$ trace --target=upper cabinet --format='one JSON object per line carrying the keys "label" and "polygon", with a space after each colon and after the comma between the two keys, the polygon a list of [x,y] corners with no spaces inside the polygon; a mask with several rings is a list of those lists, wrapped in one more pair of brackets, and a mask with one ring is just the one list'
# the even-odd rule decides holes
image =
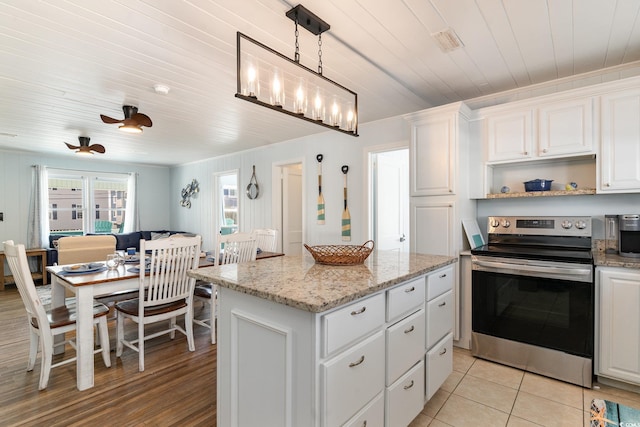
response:
{"label": "upper cabinet", "polygon": [[594,142],[593,101],[591,97],[582,97],[578,98],[551,102],[539,101],[538,105],[502,105],[497,108],[489,107],[482,112],[485,130],[486,161],[494,163],[534,160],[546,158],[564,157],[594,153]]}
{"label": "upper cabinet", "polygon": [[601,129],[602,135],[600,163],[599,192],[608,193],[640,192],[640,88],[634,88],[603,95],[601,99]]}
{"label": "upper cabinet", "polygon": [[538,156],[546,157],[572,155],[590,153],[594,152],[593,147],[594,124],[593,119],[593,101],[592,97],[586,97],[548,104],[538,107]]}
{"label": "upper cabinet", "polygon": [[[405,116],[411,123],[410,163],[410,186],[411,196],[424,196],[451,195],[456,193],[458,170],[458,156],[460,132],[463,128],[466,132],[466,121],[470,113],[469,109],[463,103],[456,103],[445,106],[431,109]],[[465,126],[461,127],[460,121],[465,121]]]}
{"label": "upper cabinet", "polygon": [[514,161],[528,159],[532,157],[533,153],[533,135],[532,131],[533,111],[530,107],[522,109],[509,110],[488,115],[485,120],[486,144],[488,161],[492,162],[505,161]]}

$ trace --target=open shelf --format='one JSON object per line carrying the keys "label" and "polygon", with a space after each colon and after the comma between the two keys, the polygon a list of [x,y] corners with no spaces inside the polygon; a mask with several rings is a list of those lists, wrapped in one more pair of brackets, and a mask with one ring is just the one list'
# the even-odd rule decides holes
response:
{"label": "open shelf", "polygon": [[541,191],[521,192],[497,193],[491,194],[487,194],[486,199],[494,199],[515,198],[538,197],[551,197],[568,196],[591,195],[596,195],[596,189],[577,189],[568,191],[564,190]]}

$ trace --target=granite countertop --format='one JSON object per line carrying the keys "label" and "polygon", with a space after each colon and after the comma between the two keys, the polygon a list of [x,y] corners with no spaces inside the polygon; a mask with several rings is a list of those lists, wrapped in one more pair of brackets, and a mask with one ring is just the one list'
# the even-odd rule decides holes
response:
{"label": "granite countertop", "polygon": [[374,251],[363,264],[348,266],[331,266],[316,264],[311,255],[287,256],[244,263],[201,268],[187,272],[189,276],[224,287],[310,312],[319,313],[347,303],[458,261],[456,257],[407,253],[401,253],[394,251]]}
{"label": "granite countertop", "polygon": [[640,258],[625,257],[615,254],[610,254],[603,251],[593,251],[594,263],[596,267],[598,266],[619,267],[640,269]]}

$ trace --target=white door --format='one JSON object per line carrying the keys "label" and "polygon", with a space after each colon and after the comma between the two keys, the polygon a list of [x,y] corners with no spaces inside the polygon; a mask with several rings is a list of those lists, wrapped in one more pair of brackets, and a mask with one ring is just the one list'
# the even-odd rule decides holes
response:
{"label": "white door", "polygon": [[282,172],[282,221],[283,253],[286,255],[300,255],[302,252],[303,227],[302,198],[302,168],[300,164],[283,167]]}
{"label": "white door", "polygon": [[373,203],[374,238],[376,249],[383,250],[398,250],[404,252],[410,251],[408,226],[409,222],[409,162],[408,149],[390,151],[374,154]]}

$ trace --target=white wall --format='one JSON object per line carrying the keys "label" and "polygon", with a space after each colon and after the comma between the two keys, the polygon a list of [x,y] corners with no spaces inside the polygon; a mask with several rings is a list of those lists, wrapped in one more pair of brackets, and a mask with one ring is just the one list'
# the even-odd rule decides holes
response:
{"label": "white wall", "polygon": [[[203,235],[203,249],[210,249],[213,245],[213,187],[212,178],[214,173],[239,168],[240,210],[239,228],[243,231],[272,226],[272,205],[271,173],[273,164],[283,164],[290,160],[297,163],[302,158],[303,166],[303,183],[305,195],[304,210],[305,233],[304,242],[311,245],[322,244],[343,244],[341,237],[341,217],[343,209],[343,175],[340,169],[345,164],[349,166],[348,181],[348,199],[352,228],[352,244],[363,244],[366,239],[365,209],[366,165],[363,161],[365,147],[404,141],[408,148],[409,128],[402,116],[362,125],[359,129],[359,138],[332,131],[325,132],[294,140],[279,143],[263,148],[205,160],[173,168],[171,172],[171,208],[172,228],[188,230]],[[325,225],[316,225],[317,177],[316,154],[323,154],[324,158],[322,164],[326,219]],[[189,209],[180,207],[178,203],[181,188],[196,178],[200,184],[200,192]],[[244,191],[249,182],[254,164],[261,195],[253,201],[247,198]]]}
{"label": "white wall", "polygon": [[140,220],[141,229],[146,230],[168,229],[171,224],[170,220],[169,197],[170,171],[168,167],[162,167],[115,163],[96,159],[80,159],[76,157],[62,156],[45,156],[24,152],[0,151],[0,212],[4,212],[4,221],[0,222],[0,242],[11,239],[17,242],[27,242],[27,228],[31,195],[32,165],[39,164],[55,168],[127,173],[132,172],[138,173]]}

